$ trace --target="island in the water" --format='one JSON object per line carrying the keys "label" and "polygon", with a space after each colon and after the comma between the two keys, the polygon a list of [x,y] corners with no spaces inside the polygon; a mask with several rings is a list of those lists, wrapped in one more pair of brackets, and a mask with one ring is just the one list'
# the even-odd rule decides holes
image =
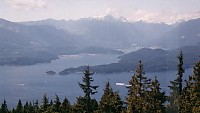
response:
{"label": "island in the water", "polygon": [[49,75],[55,75],[57,73],[54,71],[47,71],[46,74]]}
{"label": "island in the water", "polygon": [[[195,62],[199,60],[200,46],[196,45],[198,46],[186,46],[176,49],[172,50],[154,49],[145,48],[123,55],[119,57],[118,56],[119,60],[117,63],[114,63],[102,65],[91,66],[90,69],[97,73],[112,73],[127,72],[134,71],[134,68],[136,68],[138,64],[138,61],[141,60],[145,66],[145,71],[150,72],[154,72],[172,70],[176,70],[177,68],[177,66],[173,64],[177,64],[177,57],[180,53],[181,51],[183,52],[184,62],[184,68],[191,68],[194,64]],[[64,71],[59,72],[60,75],[66,75],[70,73],[74,73],[81,72],[87,67],[85,66],[81,66],[76,68],[70,68],[62,70]]]}

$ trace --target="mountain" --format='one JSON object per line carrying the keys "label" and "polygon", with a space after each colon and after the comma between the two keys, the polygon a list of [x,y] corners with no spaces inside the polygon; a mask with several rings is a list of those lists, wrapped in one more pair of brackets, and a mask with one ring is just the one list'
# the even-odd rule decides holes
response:
{"label": "mountain", "polygon": [[23,22],[23,24],[28,25],[47,25],[56,27],[58,29],[64,30],[73,34],[77,35],[81,39],[85,41],[90,46],[98,46],[107,48],[118,49],[125,50],[123,49],[133,48],[132,51],[134,48],[149,47],[155,47],[173,49],[178,48],[182,46],[196,45],[200,40],[200,28],[199,30],[200,19],[195,19],[178,23],[172,24],[173,25],[168,25],[164,23],[148,23],[141,21],[133,22],[129,22],[124,19],[117,19],[111,16],[112,15],[108,15],[102,18],[81,18],[83,19],[64,21],[66,20],[56,20],[50,19],[38,21]]}
{"label": "mountain", "polygon": [[1,36],[1,40],[5,41],[6,39],[8,43],[13,41],[13,39],[15,39],[14,41],[20,42],[19,44],[17,43],[16,45],[24,46],[20,44],[24,44],[27,47],[64,47],[73,47],[75,46],[74,43],[78,43],[73,39],[75,39],[73,34],[68,33],[65,31],[56,29],[56,28],[49,26],[27,26],[25,25],[12,22],[11,22],[1,19],[0,22]]}
{"label": "mountain", "polygon": [[[200,46],[187,46],[172,50],[170,50],[154,49],[144,48],[137,51],[126,54],[119,57],[119,59],[118,63],[113,63],[106,65],[102,65],[92,66],[89,68],[97,73],[112,73],[125,72],[134,71],[138,64],[138,61],[141,60],[144,66],[144,70],[148,72],[164,71],[169,70],[176,70],[177,68],[177,64],[178,62],[177,57],[180,53],[181,50],[183,52],[184,62],[184,68],[191,68],[194,64],[195,62],[199,60],[200,52]],[[85,66],[81,66],[77,68],[69,68],[64,70],[59,73],[61,75],[65,75],[70,73],[81,72],[87,67]]]}
{"label": "mountain", "polygon": [[45,62],[49,62],[54,59],[58,58],[57,55],[69,50],[75,47],[74,43],[77,43],[74,39],[72,34],[68,33],[65,31],[61,30],[57,30],[56,28],[48,26],[27,26],[25,25],[12,22],[2,19],[0,19],[0,54],[1,56],[0,61],[0,65],[26,65]]}
{"label": "mountain", "polygon": [[120,18],[119,19],[115,18],[110,15],[108,15],[102,18],[84,18],[77,20],[71,20],[67,21],[63,20],[56,20],[50,19],[38,21],[22,22],[18,23],[0,19],[0,51],[5,51],[0,53],[6,54],[10,53],[10,56],[15,55],[14,53],[20,54],[21,51],[23,56],[27,51],[40,52],[44,52],[52,55],[55,59],[58,55],[65,54],[91,53],[121,53],[120,51],[128,52],[137,50],[144,47],[149,48],[162,48],[171,50],[186,46],[198,45],[200,42],[200,19],[195,19],[174,24],[169,25],[162,23],[147,23],[142,21],[132,22],[128,22],[127,20]]}
{"label": "mountain", "polygon": [[200,42],[200,19],[192,19],[194,20],[190,20],[182,22],[176,25],[174,25],[174,28],[170,30],[166,33],[162,35],[160,42],[159,40],[161,46],[162,44],[165,47],[170,46],[172,48],[176,48],[177,46],[180,47],[192,45],[198,45]]}
{"label": "mountain", "polygon": [[89,47],[88,47],[80,49],[77,50],[77,53],[82,53],[97,54],[124,54],[122,51],[116,50],[111,49],[102,47],[95,46],[91,46]]}
{"label": "mountain", "polygon": [[[89,45],[77,35],[63,30],[62,29],[58,29],[53,26],[45,25],[26,25],[19,23],[12,22],[2,19],[0,19],[0,56],[1,54],[0,61],[0,65],[26,65],[45,62],[50,62],[55,59],[60,55],[65,54],[78,54],[82,52],[87,53],[87,51],[90,53],[95,53],[100,54],[109,53],[113,54],[113,53],[117,54],[121,53],[120,51],[99,47],[95,49],[94,48],[88,49]],[[90,50],[93,49],[92,51]]]}
{"label": "mountain", "polygon": [[[136,22],[134,23],[126,21],[122,21],[121,19],[117,19],[109,15],[108,15],[103,18],[98,19],[94,18],[85,18],[77,20],[71,20],[67,21],[63,20],[54,20],[50,19],[38,21],[24,22],[23,23],[23,24],[30,25],[48,25],[56,27],[57,29],[61,29],[77,35],[82,39],[86,41],[88,45],[93,46],[99,46],[107,48],[118,49],[124,49],[132,47],[133,43],[143,47],[144,46],[149,46],[154,45],[153,42],[162,34],[166,32],[170,29],[169,25],[161,23],[159,24],[148,23],[142,22]],[[148,40],[148,42],[146,41],[144,40]]]}

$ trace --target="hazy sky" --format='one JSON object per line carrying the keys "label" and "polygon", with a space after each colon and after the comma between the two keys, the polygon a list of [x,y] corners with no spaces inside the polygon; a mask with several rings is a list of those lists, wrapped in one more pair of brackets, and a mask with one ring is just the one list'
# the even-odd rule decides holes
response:
{"label": "hazy sky", "polygon": [[58,19],[66,19],[64,20],[92,17],[102,17],[109,14],[115,17],[123,17],[130,21],[141,20],[156,22],[165,22],[169,23],[185,19],[200,18],[200,0],[0,0],[0,17],[12,21],[21,21],[40,20],[49,18]]}

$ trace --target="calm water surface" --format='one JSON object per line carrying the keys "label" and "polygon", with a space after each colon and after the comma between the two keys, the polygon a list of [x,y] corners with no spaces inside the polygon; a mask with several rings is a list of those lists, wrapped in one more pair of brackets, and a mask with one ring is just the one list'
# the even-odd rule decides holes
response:
{"label": "calm water surface", "polygon": [[[69,55],[63,56],[59,59],[56,60],[51,63],[45,63],[28,66],[0,66],[0,103],[3,102],[4,97],[8,104],[9,108],[15,107],[20,98],[23,102],[28,101],[39,100],[40,103],[45,92],[50,99],[54,99],[56,93],[63,101],[63,97],[67,97],[70,101],[72,103],[76,101],[76,97],[84,95],[78,85],[78,82],[81,82],[83,74],[70,74],[65,76],[61,76],[57,74],[52,76],[46,75],[45,72],[51,70],[58,72],[66,68],[73,67],[77,67],[81,65],[87,65],[106,64],[110,63],[117,62],[117,55],[107,55],[82,54],[78,55]],[[94,74],[93,76],[94,80],[93,85],[99,85],[98,92],[93,98],[99,99],[103,92],[103,88],[105,87],[105,83],[109,80],[111,85],[115,91],[119,91],[119,92],[123,100],[127,93],[127,89],[123,86],[116,86],[115,84],[118,82],[128,83],[133,73],[127,72],[122,73],[108,74]],[[147,73],[146,75],[150,77],[157,76],[161,84],[162,90],[168,91],[167,85],[169,85],[169,81],[174,79],[177,71],[166,71],[168,72]],[[187,69],[186,74],[191,73],[191,69]]]}

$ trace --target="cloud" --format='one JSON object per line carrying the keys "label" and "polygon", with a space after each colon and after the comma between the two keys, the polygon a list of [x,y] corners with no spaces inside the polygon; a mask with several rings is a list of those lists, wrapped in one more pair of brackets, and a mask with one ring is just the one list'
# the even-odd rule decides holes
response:
{"label": "cloud", "polygon": [[126,20],[131,21],[129,22],[137,21],[141,20],[147,22],[159,23],[163,22],[167,24],[173,24],[173,23],[181,21],[186,20],[186,21],[192,19],[200,18],[200,10],[192,11],[190,11],[192,10],[183,12],[173,11],[154,11],[140,10],[142,9],[135,10],[133,9],[128,12],[125,12],[121,10],[112,8],[110,7],[106,7],[108,8],[104,8],[104,10],[101,15],[95,16],[96,17],[101,18],[107,15],[111,15],[116,18],[122,18],[122,17]]}
{"label": "cloud", "polygon": [[10,5],[12,5],[10,6],[16,9],[30,10],[31,9],[46,8],[48,5],[46,1],[42,0],[6,0],[6,3]]}
{"label": "cloud", "polygon": [[106,14],[104,15],[110,15],[111,13],[111,9],[109,8],[106,9]]}
{"label": "cloud", "polygon": [[179,13],[181,12],[174,12],[166,11],[168,12],[163,11],[155,12],[151,12],[143,10],[138,10],[133,13],[129,15],[128,15],[127,19],[131,21],[136,21],[141,20],[149,22],[164,22],[169,24],[179,21],[183,20],[187,20],[191,19],[200,18],[200,11],[185,12]]}

